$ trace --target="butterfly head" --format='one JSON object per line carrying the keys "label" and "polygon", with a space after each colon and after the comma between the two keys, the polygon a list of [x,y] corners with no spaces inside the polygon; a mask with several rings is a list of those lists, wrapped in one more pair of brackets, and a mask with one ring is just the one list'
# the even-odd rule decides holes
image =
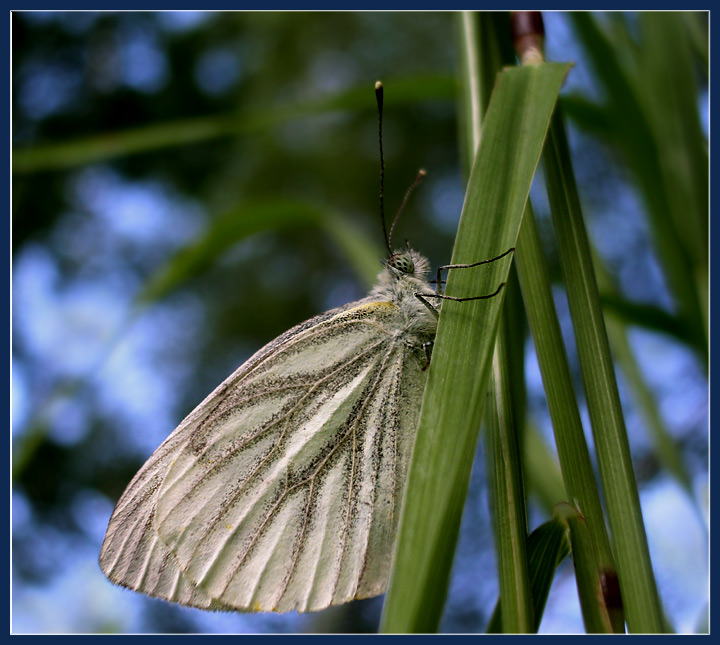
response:
{"label": "butterfly head", "polygon": [[415,270],[415,265],[412,256],[407,253],[402,253],[398,254],[395,254],[387,260],[387,265],[402,273],[412,275]]}
{"label": "butterfly head", "polygon": [[423,280],[427,274],[428,270],[428,261],[421,255],[408,247],[407,250],[397,251],[386,260],[385,264],[392,274],[398,276],[407,276]]}

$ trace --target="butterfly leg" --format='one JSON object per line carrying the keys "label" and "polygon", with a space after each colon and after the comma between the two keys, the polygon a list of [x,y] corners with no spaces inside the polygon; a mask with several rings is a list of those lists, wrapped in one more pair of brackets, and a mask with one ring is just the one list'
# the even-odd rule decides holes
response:
{"label": "butterfly leg", "polygon": [[[468,268],[476,267],[477,266],[494,262],[516,251],[514,246],[503,253],[495,257],[470,264],[462,264],[446,265],[438,267],[437,274],[437,278],[435,282],[436,286],[436,295],[439,295],[442,282],[443,284],[442,275],[442,271],[447,269]],[[457,299],[449,297],[445,299]],[[470,298],[474,300],[478,298]],[[489,295],[484,297],[490,297]]]}
{"label": "butterfly leg", "polygon": [[[465,264],[445,265],[438,268],[435,291],[435,294],[421,293],[414,293],[415,297],[427,307],[437,319],[439,315],[438,309],[427,298],[435,298],[462,302],[475,300],[488,299],[498,295],[506,283],[502,282],[493,293],[479,296],[467,297],[462,298],[444,295],[439,292],[443,283],[442,278],[442,271],[446,269],[470,268],[496,261],[516,251],[514,246],[503,253],[493,258],[469,264]],[[427,342],[422,344],[427,360],[427,364],[422,368],[424,372],[429,367],[431,354],[432,342]]]}
{"label": "butterfly leg", "polygon": [[415,297],[433,314],[436,319],[440,316],[439,315],[437,308],[426,299],[426,297],[433,297],[433,294],[429,294],[415,293]]}
{"label": "butterfly leg", "polygon": [[[442,294],[424,294],[424,297],[430,298],[433,297],[441,299],[450,300],[461,302],[476,300],[487,299],[491,298],[499,294],[502,289],[505,285],[505,281],[499,285],[499,286],[493,293],[479,296],[465,297],[457,297],[449,296]],[[422,300],[418,294],[415,295]]]}
{"label": "butterfly leg", "polygon": [[[427,300],[427,298],[436,298],[461,302],[476,300],[487,299],[491,298],[499,294],[499,293],[505,285],[504,281],[493,293],[479,296],[465,297],[460,298],[437,293],[433,294],[425,293],[414,293],[415,297],[427,307],[431,311],[435,318],[439,318],[439,313],[436,307]],[[464,265],[455,265],[451,268],[465,268]]]}
{"label": "butterfly leg", "polygon": [[[437,310],[426,298],[434,297],[442,299],[452,300],[460,302],[483,299],[488,299],[498,295],[505,285],[504,281],[492,294],[472,297],[458,298],[459,297],[446,296],[442,294],[424,294],[416,293],[415,295],[433,314],[437,318],[439,315]],[[434,343],[430,341],[421,344],[427,360],[425,365],[422,369],[423,372],[429,367],[431,358],[431,350]]]}

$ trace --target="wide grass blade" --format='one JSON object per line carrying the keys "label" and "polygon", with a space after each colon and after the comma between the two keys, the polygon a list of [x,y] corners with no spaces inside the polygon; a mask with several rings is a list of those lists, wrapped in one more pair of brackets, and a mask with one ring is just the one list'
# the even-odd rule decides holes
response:
{"label": "wide grass blade", "polygon": [[[447,300],[443,305],[404,500],[393,568],[381,626],[384,632],[433,632],[439,625],[482,415],[493,346],[503,297],[502,291],[498,297],[461,303]],[[550,118],[569,65],[545,64],[506,70],[500,74],[483,127],[482,138],[473,166],[451,262],[470,263],[495,257],[515,246],[521,219]],[[509,257],[474,269],[449,271],[446,294],[467,297],[493,293],[507,279],[510,263]]]}

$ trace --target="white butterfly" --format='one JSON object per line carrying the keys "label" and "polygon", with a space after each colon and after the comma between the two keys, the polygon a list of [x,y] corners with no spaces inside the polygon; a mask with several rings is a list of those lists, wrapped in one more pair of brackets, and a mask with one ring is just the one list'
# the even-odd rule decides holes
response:
{"label": "white butterfly", "polygon": [[[363,299],[312,318],[275,339],[242,365],[189,415],[148,460],[128,486],[113,512],[100,555],[101,568],[112,582],[157,597],[200,608],[248,611],[311,611],[383,593],[387,586],[402,498],[424,390],[429,353],[437,329],[438,311],[428,299],[470,300],[494,297],[503,286],[488,296],[457,298],[439,294],[441,269],[473,267],[505,257],[514,248],[491,260],[439,268],[435,291],[427,284],[428,261],[414,250],[390,251],[394,221],[386,240],[390,255],[374,289]],[[382,84],[376,84],[382,142]],[[425,172],[421,171],[399,210]],[[383,165],[381,145],[381,215]]]}
{"label": "white butterfly", "polygon": [[436,297],[425,279],[429,265],[424,257],[410,249],[391,256],[368,297],[318,316],[291,329],[256,353],[201,403],[159,447],[127,487],[112,516],[100,555],[100,565],[110,581],[150,595],[200,608],[263,611],[310,611],[383,593],[387,585],[401,501],[426,378],[427,344],[433,342],[438,314],[417,296]]}

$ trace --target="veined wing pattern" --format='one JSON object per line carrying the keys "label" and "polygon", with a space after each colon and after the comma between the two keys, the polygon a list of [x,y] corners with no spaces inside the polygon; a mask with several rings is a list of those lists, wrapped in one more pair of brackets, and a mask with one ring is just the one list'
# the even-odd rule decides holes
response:
{"label": "veined wing pattern", "polygon": [[395,304],[366,300],[326,313],[289,331],[255,355],[213,393],[162,444],[129,485],[113,514],[99,562],[110,580],[147,594],[203,608],[268,611],[308,611],[382,593],[386,588],[406,473],[413,443],[425,377],[421,341],[404,332],[404,314]]}

